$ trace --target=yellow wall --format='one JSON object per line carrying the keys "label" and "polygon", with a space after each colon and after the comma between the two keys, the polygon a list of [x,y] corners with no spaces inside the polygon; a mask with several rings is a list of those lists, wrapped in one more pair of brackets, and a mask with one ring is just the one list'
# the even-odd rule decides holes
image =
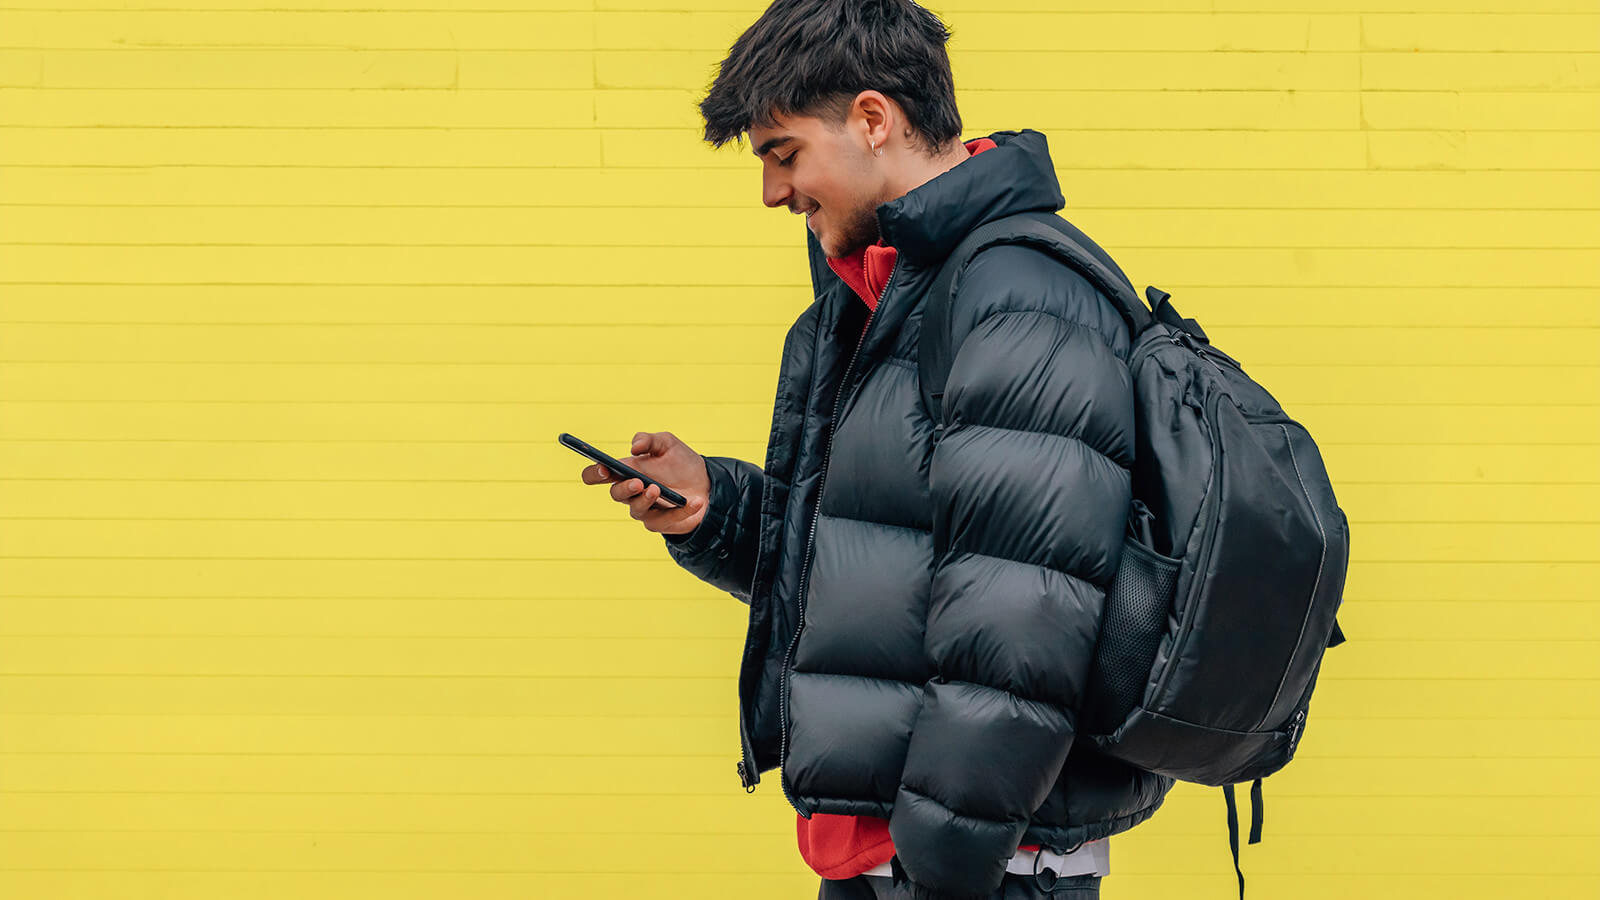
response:
{"label": "yellow wall", "polygon": [[[753,797],[739,790],[734,694],[745,607],[675,568],[660,542],[577,474],[584,462],[554,440],[568,430],[618,454],[637,430],[673,430],[702,452],[762,461],[783,331],[810,299],[801,220],[761,206],[759,166],[741,145],[709,151],[694,107],[727,47],[764,5],[746,0],[474,0],[468,13],[416,1],[373,12],[247,10],[276,4],[200,0],[185,10],[123,11],[121,2],[12,0],[0,14],[0,895],[9,898],[812,898],[817,883],[796,854],[792,816],[770,776]],[[1320,441],[1355,532],[1341,647],[1329,655],[1298,760],[1267,783],[1266,842],[1242,849],[1251,898],[1590,898],[1600,893],[1598,576],[1600,572],[1600,2],[1415,0],[1400,14],[1351,0],[1150,2],[1082,4],[969,0],[932,6],[948,20],[966,138],[1026,126],[1047,133],[1072,219],[1115,255],[1138,287],[1156,283],[1271,389]],[[1234,893],[1220,790],[1181,785],[1155,819],[1114,841],[1107,898],[1226,898]]]}

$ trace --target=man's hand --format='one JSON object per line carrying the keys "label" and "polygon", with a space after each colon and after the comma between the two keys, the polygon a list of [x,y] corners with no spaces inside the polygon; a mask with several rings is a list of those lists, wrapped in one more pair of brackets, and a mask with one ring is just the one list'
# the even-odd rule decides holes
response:
{"label": "man's hand", "polygon": [[704,458],[669,432],[640,432],[634,436],[631,448],[633,455],[619,458],[621,462],[672,488],[686,498],[687,506],[680,508],[657,508],[653,506],[660,493],[659,488],[653,485],[647,488],[637,479],[623,479],[597,462],[584,468],[580,475],[585,484],[611,483],[610,493],[613,499],[630,506],[630,516],[641,521],[649,531],[668,534],[685,534],[693,531],[704,517],[710,486]]}

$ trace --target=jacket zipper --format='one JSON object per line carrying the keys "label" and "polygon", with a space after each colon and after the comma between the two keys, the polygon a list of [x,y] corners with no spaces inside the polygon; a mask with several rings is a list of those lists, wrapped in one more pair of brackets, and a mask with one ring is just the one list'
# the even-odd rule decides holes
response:
{"label": "jacket zipper", "polygon": [[824,453],[824,465],[819,477],[818,500],[812,516],[801,571],[801,583],[797,593],[797,616],[795,630],[780,669],[780,720],[781,732],[780,755],[780,782],[784,795],[796,812],[809,819],[811,814],[803,809],[789,789],[787,781],[782,775],[782,766],[786,763],[788,744],[787,724],[788,720],[789,670],[804,622],[805,597],[808,586],[809,562],[828,472],[832,439],[839,425],[838,416],[855,364],[875,317],[876,309],[880,307],[898,270],[898,257],[864,325],[862,334],[847,365],[834,406]]}
{"label": "jacket zipper", "polygon": [[[740,757],[736,767],[742,786],[747,793],[753,793],[760,780],[759,774],[753,762],[749,748],[750,744],[747,734],[747,725],[741,700],[741,707],[739,711]],[[768,548],[762,547],[758,553],[754,571],[758,580],[762,567],[762,562],[768,552]],[[765,510],[771,491],[770,480],[763,492],[761,500],[761,509]],[[792,333],[786,337],[783,349],[785,357],[789,353],[794,337]],[[766,462],[770,468],[771,461],[771,447]]]}

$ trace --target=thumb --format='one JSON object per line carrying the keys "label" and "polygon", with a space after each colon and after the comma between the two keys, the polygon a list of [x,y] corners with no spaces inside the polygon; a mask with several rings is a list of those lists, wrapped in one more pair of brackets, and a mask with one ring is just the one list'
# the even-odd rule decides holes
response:
{"label": "thumb", "polygon": [[652,450],[653,437],[650,433],[640,432],[633,437],[631,448],[631,452],[636,455],[646,455]]}

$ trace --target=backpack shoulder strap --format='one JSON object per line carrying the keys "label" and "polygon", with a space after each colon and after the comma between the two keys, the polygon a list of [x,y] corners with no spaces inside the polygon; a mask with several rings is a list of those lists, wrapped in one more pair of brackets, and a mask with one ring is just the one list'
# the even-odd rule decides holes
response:
{"label": "backpack shoulder strap", "polygon": [[[1045,252],[1074,269],[1110,299],[1127,324],[1134,340],[1155,321],[1150,309],[1139,298],[1131,283],[1106,253],[1078,229],[1054,213],[1032,212],[999,218],[972,230],[950,253],[929,290],[922,314],[919,362],[920,385],[925,408],[936,423],[941,421],[942,397],[954,350],[951,346],[950,307],[965,269],[980,251],[999,244],[1019,244]],[[1153,302],[1159,293],[1163,303],[1168,295],[1151,287]]]}

